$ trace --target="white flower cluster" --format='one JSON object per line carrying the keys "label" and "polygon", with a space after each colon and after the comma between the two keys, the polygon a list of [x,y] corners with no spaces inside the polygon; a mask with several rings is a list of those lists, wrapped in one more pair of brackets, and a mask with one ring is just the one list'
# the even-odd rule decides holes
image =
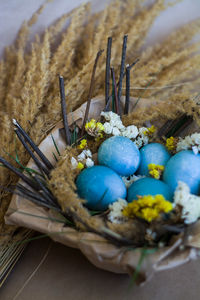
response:
{"label": "white flower cluster", "polygon": [[123,223],[126,219],[126,218],[122,213],[123,210],[127,205],[128,204],[126,200],[122,199],[119,198],[118,201],[115,202],[109,205],[109,209],[110,211],[108,215],[108,220],[109,220],[113,223],[119,223],[117,224]]}
{"label": "white flower cluster", "polygon": [[122,179],[127,189],[128,188],[129,188],[132,183],[140,179],[145,177],[146,176],[139,175],[137,176],[133,174],[133,175],[127,177],[123,176],[125,177],[122,177]]}
{"label": "white flower cluster", "polygon": [[72,168],[74,169],[77,168],[78,164],[78,162],[80,162],[84,163],[87,168],[94,166],[94,161],[92,159],[92,154],[90,150],[84,150],[78,155],[77,159],[73,157],[71,159]]}
{"label": "white flower cluster", "polygon": [[107,134],[117,135],[121,135],[121,131],[126,127],[122,124],[122,122],[119,115],[114,113],[111,111],[107,112],[102,112],[101,115],[102,116],[104,117],[107,122],[106,122],[103,124],[104,128],[104,132]]}
{"label": "white flower cluster", "polygon": [[139,133],[136,139],[133,141],[138,148],[140,148],[147,144],[148,144],[149,140],[148,136],[144,134],[146,133],[145,132],[149,129],[145,127],[141,127],[140,129],[139,127]]}
{"label": "white flower cluster", "polygon": [[190,190],[187,184],[183,182],[179,181],[178,186],[175,191],[174,196],[174,202],[176,205],[178,204],[182,206],[183,207],[182,214],[182,219],[183,217],[185,223],[188,224],[192,223],[197,221],[197,220],[200,216],[200,197],[192,194],[191,195]]}
{"label": "white flower cluster", "polygon": [[193,150],[194,154],[198,154],[200,151],[200,133],[195,133],[190,136],[186,136],[185,138],[180,138],[177,144],[176,151],[178,152],[182,150],[186,150],[190,149]]}
{"label": "white flower cluster", "polygon": [[148,129],[144,127],[143,127],[138,130],[138,128],[134,125],[129,126],[125,127],[123,124],[119,115],[110,111],[108,112],[103,112],[102,111],[101,116],[103,116],[107,122],[106,121],[103,125],[104,127],[104,131],[106,134],[110,134],[116,136],[123,136],[133,140],[137,147],[139,148],[147,144],[149,140],[147,135],[143,133]]}

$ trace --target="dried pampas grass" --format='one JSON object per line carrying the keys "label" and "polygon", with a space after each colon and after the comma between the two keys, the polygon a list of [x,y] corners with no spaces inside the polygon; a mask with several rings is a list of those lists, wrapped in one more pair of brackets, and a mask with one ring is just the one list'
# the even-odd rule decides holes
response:
{"label": "dried pampas grass", "polygon": [[[161,100],[158,109],[166,108],[164,101],[168,101],[168,106],[178,105],[185,105],[187,99],[191,99],[195,89],[199,84],[199,71],[197,67],[200,62],[199,46],[198,42],[191,44],[191,40],[200,29],[200,20],[196,20],[172,33],[162,44],[142,50],[146,36],[157,15],[166,8],[163,0],[156,0],[146,9],[140,0],[130,0],[122,1],[116,0],[105,8],[104,11],[91,15],[89,4],[85,4],[64,15],[54,24],[47,28],[42,36],[36,36],[29,51],[29,38],[31,27],[36,21],[44,6],[39,9],[28,22],[24,22],[13,45],[5,49],[4,59],[0,63],[0,121],[1,143],[0,155],[5,155],[4,151],[15,157],[17,148],[21,164],[26,165],[28,158],[21,146],[15,139],[12,128],[11,119],[15,118],[19,121],[36,143],[40,142],[61,117],[59,90],[57,75],[61,73],[64,78],[69,111],[73,110],[86,101],[89,88],[89,82],[96,53],[102,48],[106,49],[107,37],[113,36],[112,58],[111,63],[117,71],[121,57],[121,42],[124,34],[128,34],[127,63],[131,63],[139,56],[140,61],[134,71],[132,78],[131,87],[143,88],[142,96],[151,100]],[[0,243],[5,243],[5,236],[9,238],[14,229],[5,225],[3,219],[11,196],[2,192],[0,210],[0,228],[1,236]],[[96,82],[93,96],[104,93],[105,58],[104,56],[96,71]],[[18,179],[2,167],[0,174],[0,181],[3,186]],[[132,96],[141,97],[141,89],[132,89]],[[138,117],[133,112],[127,120]],[[69,26],[63,30],[68,19],[70,21]],[[175,116],[169,116],[169,111],[165,109],[166,113],[166,118]],[[174,87],[156,89],[167,85]],[[151,90],[145,87],[151,83]],[[125,17],[121,23],[121,16]],[[7,160],[12,160],[9,156]]]}

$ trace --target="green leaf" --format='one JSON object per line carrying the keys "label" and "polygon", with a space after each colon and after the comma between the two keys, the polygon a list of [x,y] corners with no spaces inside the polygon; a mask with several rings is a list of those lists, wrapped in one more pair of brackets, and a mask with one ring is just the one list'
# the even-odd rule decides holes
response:
{"label": "green leaf", "polygon": [[51,133],[51,137],[55,148],[59,156],[61,155],[57,145],[54,138],[52,134]]}
{"label": "green leaf", "polygon": [[52,152],[53,155],[56,162],[58,162],[58,160],[54,152]]}

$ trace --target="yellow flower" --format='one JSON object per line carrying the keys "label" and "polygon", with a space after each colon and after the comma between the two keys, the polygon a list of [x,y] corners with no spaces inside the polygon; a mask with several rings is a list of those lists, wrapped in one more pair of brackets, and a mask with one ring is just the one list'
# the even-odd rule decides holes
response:
{"label": "yellow flower", "polygon": [[166,146],[169,151],[171,151],[175,150],[176,146],[176,142],[175,138],[171,136],[170,138],[167,138],[166,142]]}
{"label": "yellow flower", "polygon": [[104,127],[102,123],[98,122],[95,121],[97,120],[91,119],[91,121],[87,122],[85,126],[85,129],[88,134],[95,137],[99,137],[99,138],[103,137],[102,132],[104,129]]}
{"label": "yellow flower", "polygon": [[88,129],[95,129],[96,125],[96,121],[93,119],[90,120],[90,121],[85,124],[85,128],[87,132]]}
{"label": "yellow flower", "polygon": [[86,139],[82,139],[79,146],[79,149],[83,149],[87,147],[87,140]]}
{"label": "yellow flower", "polygon": [[143,132],[144,134],[145,135],[152,136],[155,131],[156,131],[156,128],[153,124],[151,127],[147,128],[148,129]]}
{"label": "yellow flower", "polygon": [[140,196],[138,200],[134,200],[125,207],[122,212],[125,217],[131,218],[138,217],[150,222],[158,218],[159,218],[160,214],[162,213],[166,213],[170,212],[173,208],[173,207],[172,203],[166,200],[163,196],[158,194],[158,195],[154,196],[148,195],[141,197]]}
{"label": "yellow flower", "polygon": [[167,213],[172,210],[172,203],[168,201],[163,201],[163,198],[165,198],[161,195],[157,195],[157,209],[159,209],[159,210],[164,212]]}
{"label": "yellow flower", "polygon": [[101,133],[99,133],[97,137],[96,136],[95,141],[98,141],[96,142],[101,141],[99,140],[103,138],[103,134]]}
{"label": "yellow flower", "polygon": [[82,170],[84,167],[83,163],[79,162],[78,163],[77,168],[80,170]]}
{"label": "yellow flower", "polygon": [[149,208],[148,207],[143,209],[142,210],[142,216],[146,221],[150,222],[155,219],[159,217],[159,213],[157,209]]}
{"label": "yellow flower", "polygon": [[140,207],[138,201],[134,200],[125,207],[122,212],[125,217],[134,218],[137,214],[138,216],[138,214]]}
{"label": "yellow flower", "polygon": [[151,163],[152,164],[148,164],[149,174],[156,179],[160,179],[161,176],[163,171],[164,171],[164,166],[160,165],[158,165]]}
{"label": "yellow flower", "polygon": [[98,122],[96,123],[96,127],[99,131],[103,131],[104,129],[104,127],[102,123]]}

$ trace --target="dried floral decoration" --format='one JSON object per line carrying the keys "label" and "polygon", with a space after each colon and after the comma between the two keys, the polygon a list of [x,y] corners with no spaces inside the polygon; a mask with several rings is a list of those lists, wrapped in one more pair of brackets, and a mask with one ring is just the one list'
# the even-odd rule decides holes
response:
{"label": "dried floral decoration", "polygon": [[[199,125],[199,103],[193,91],[199,86],[198,66],[200,61],[200,55],[197,51],[199,42],[189,43],[199,30],[200,21],[196,20],[176,30],[159,45],[146,49],[142,48],[147,34],[157,15],[166,8],[163,0],[156,0],[149,6],[143,6],[139,0],[116,1],[102,11],[92,15],[90,13],[90,4],[82,5],[68,14],[63,15],[57,22],[46,29],[42,38],[36,37],[29,52],[27,50],[31,27],[37,20],[44,7],[41,7],[32,19],[22,25],[15,43],[5,50],[4,58],[0,63],[0,116],[1,148],[0,155],[5,155],[4,151],[9,154],[7,160],[1,157],[0,162],[7,168],[2,168],[0,175],[1,184],[5,187],[1,194],[0,218],[1,244],[5,242],[15,229],[5,225],[3,218],[10,201],[7,187],[10,183],[15,184],[20,177],[30,188],[18,184],[16,191],[33,202],[55,210],[67,217],[67,222],[78,230],[95,233],[118,246],[140,247],[149,242],[144,233],[151,229],[149,224],[153,223],[158,238],[161,230],[167,244],[174,232],[171,228],[178,231],[197,218],[191,211],[197,203],[185,186],[180,186],[176,192],[177,203],[182,205],[184,218],[179,214],[175,215],[172,205],[159,196],[148,198],[143,197],[135,202],[127,204],[122,199],[110,206],[107,219],[101,215],[94,215],[84,207],[84,199],[80,199],[76,193],[75,178],[84,168],[93,166],[95,162],[95,151],[104,140],[112,135],[130,138],[139,149],[156,138],[162,143],[153,124],[158,124],[188,115]],[[57,146],[56,167],[52,165],[46,156],[37,146],[61,118],[61,114],[63,118],[65,138],[67,145],[66,150],[60,155]],[[166,141],[168,149],[175,152],[184,149],[192,149],[196,155],[199,151],[199,134],[195,133],[183,139],[176,140],[173,135]],[[100,94],[105,94],[105,108],[98,120],[89,119],[89,111],[92,97]],[[81,129],[76,123],[70,128],[66,113],[74,110],[87,100],[87,108]],[[163,171],[162,165],[149,166],[151,175],[158,179]],[[30,154],[40,172],[25,168]],[[140,103],[141,96],[156,104],[144,108]],[[123,179],[127,185],[139,178],[135,175]],[[124,113],[122,117],[122,93],[126,90]],[[182,190],[186,191],[190,206],[182,198]],[[162,221],[162,215],[168,213],[168,218],[164,228]],[[130,97],[136,97],[135,105],[130,110]],[[63,30],[67,19],[71,19],[68,28]],[[59,78],[60,90],[60,98],[58,92],[59,88],[56,74],[61,74]],[[127,15],[122,24],[119,19],[121,15]],[[159,238],[151,241],[151,245],[157,245]],[[116,75],[119,67],[119,82],[116,81]],[[126,74],[126,87],[123,86],[123,79]],[[15,135],[13,131],[12,118],[14,119]],[[134,65],[134,77],[130,72]],[[185,121],[181,125],[176,123],[178,131]],[[101,49],[107,49],[106,55]],[[150,122],[150,126],[145,126],[146,122]],[[104,93],[104,83],[106,83],[106,88]],[[113,66],[110,65],[111,57]]]}

